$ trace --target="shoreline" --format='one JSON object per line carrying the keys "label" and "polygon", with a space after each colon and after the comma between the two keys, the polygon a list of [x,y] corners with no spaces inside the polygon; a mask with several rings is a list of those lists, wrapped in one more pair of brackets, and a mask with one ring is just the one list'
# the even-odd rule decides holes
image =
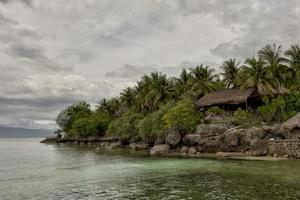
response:
{"label": "shoreline", "polygon": [[[221,160],[235,160],[258,161],[278,161],[297,160],[297,159],[285,157],[261,156],[254,156],[246,153],[240,152],[221,152],[210,153],[206,152],[200,153],[201,152],[193,153],[181,153],[179,148],[172,149],[167,153],[163,154],[151,155],[150,150],[151,152],[151,147],[141,148],[142,149],[137,149],[129,145],[114,145],[114,143],[107,143],[110,145],[104,145],[100,142],[89,143],[84,143],[74,139],[63,139],[51,138],[47,138],[39,142],[46,144],[63,144],[85,148],[89,148],[96,152],[104,151],[121,150],[133,150],[129,152],[132,154],[145,153],[145,155],[156,157],[163,157],[194,158],[209,158]],[[99,139],[96,141],[108,141],[108,138],[104,138],[103,139]],[[115,141],[115,138],[109,138],[112,139]]]}

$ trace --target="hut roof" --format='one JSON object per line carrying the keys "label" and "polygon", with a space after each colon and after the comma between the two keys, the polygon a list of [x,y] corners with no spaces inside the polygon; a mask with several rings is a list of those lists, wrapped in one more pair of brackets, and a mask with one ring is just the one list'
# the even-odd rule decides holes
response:
{"label": "hut roof", "polygon": [[281,125],[281,129],[290,130],[297,128],[300,128],[300,113],[297,114],[293,117],[289,119]]}
{"label": "hut roof", "polygon": [[248,98],[249,97],[254,93],[255,89],[256,88],[249,88],[245,90],[242,90],[238,88],[236,89],[230,89],[214,92],[208,94],[198,100],[197,104],[199,107],[203,107],[208,106],[222,104],[237,104],[245,102]]}

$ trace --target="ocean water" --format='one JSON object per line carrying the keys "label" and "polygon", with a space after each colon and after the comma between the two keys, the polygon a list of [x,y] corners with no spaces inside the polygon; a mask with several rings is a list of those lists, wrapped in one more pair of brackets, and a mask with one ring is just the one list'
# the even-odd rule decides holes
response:
{"label": "ocean water", "polygon": [[207,199],[268,199],[272,200],[293,199],[300,199],[300,161],[245,161],[190,158],[176,158],[152,157],[142,154],[132,154],[126,150],[105,151],[97,153],[90,148],[68,145],[59,145],[39,144],[40,139],[0,139],[0,200],[7,200],[39,199],[43,200],[62,199],[68,200],[79,199],[109,199],[113,200],[118,199]]}

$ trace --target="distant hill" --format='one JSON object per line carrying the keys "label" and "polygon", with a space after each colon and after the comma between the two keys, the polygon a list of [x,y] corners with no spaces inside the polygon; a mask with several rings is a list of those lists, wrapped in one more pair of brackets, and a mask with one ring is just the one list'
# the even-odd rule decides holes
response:
{"label": "distant hill", "polygon": [[53,136],[54,134],[53,135],[54,130],[44,129],[29,129],[25,128],[7,127],[0,127],[0,138],[43,138],[49,136]]}

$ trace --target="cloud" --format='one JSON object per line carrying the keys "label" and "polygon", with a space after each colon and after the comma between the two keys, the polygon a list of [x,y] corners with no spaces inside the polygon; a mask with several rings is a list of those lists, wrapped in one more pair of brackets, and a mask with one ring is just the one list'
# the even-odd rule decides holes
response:
{"label": "cloud", "polygon": [[0,3],[5,3],[3,4],[14,2],[21,2],[25,5],[29,6],[33,6],[32,5],[33,0],[0,0]]}

